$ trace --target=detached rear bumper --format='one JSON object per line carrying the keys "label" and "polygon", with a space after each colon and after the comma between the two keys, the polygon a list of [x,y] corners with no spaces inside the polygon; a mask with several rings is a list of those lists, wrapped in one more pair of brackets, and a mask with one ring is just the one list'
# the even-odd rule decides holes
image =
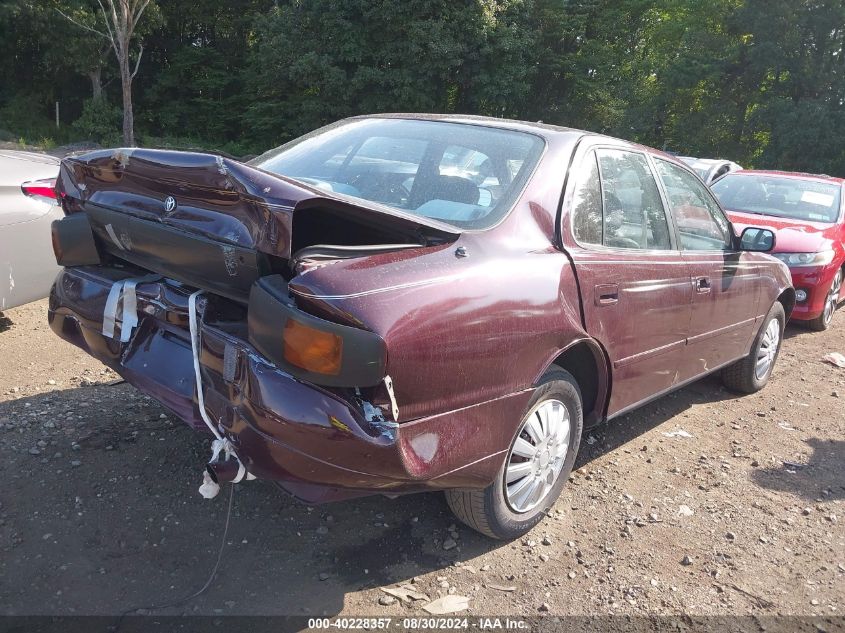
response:
{"label": "detached rear bumper", "polygon": [[[200,325],[200,359],[206,409],[236,446],[243,463],[255,477],[276,481],[291,493],[311,503],[374,493],[396,494],[437,488],[479,488],[488,485],[498,472],[508,441],[489,432],[494,419],[518,420],[531,394],[527,391],[436,416],[405,422],[396,427],[380,421],[367,421],[351,390],[322,388],[299,380],[277,367],[247,342],[246,308],[228,303],[225,310],[218,309],[212,296]],[[139,390],[155,398],[197,430],[206,429],[198,410],[187,320],[188,288],[162,281],[137,285],[139,323],[127,344],[102,335],[103,313],[111,284],[128,276],[127,271],[98,267],[65,268],[58,276],[50,296],[49,321],[53,331],[111,367]]]}

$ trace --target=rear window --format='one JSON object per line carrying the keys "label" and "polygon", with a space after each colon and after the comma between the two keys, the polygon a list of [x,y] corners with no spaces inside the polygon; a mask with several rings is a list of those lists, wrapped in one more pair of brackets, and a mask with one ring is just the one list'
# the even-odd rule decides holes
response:
{"label": "rear window", "polygon": [[801,220],[828,223],[834,223],[839,215],[841,200],[841,187],[836,184],[785,177],[757,175],[732,175],[728,174],[710,187],[725,208],[735,211]]}
{"label": "rear window", "polygon": [[312,186],[343,196],[367,200],[467,229],[482,229],[493,225],[507,213],[534,170],[544,147],[544,140],[532,134],[477,125],[437,121],[374,118],[342,122],[323,128],[254,159],[250,164],[270,172],[296,179]]}

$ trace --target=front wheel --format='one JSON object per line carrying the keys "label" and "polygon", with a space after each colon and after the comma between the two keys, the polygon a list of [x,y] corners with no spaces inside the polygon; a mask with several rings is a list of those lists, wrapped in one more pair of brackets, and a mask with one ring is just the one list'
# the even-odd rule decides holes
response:
{"label": "front wheel", "polygon": [[470,527],[492,538],[511,540],[523,535],[541,520],[556,500],[573,467],[578,450],[583,426],[583,414],[580,390],[574,378],[566,371],[556,369],[545,374],[531,399],[495,481],[484,490],[464,491],[445,491],[447,502],[457,517]]}
{"label": "front wheel", "polygon": [[722,381],[729,389],[743,393],[754,393],[763,388],[769,380],[779,353],[785,324],[785,312],[780,302],[775,302],[764,320],[763,325],[755,340],[749,355],[727,367],[722,372]]}
{"label": "front wheel", "polygon": [[809,328],[818,331],[824,331],[830,326],[834,313],[838,306],[843,277],[842,268],[835,273],[831,287],[826,297],[823,312],[816,318],[807,322]]}

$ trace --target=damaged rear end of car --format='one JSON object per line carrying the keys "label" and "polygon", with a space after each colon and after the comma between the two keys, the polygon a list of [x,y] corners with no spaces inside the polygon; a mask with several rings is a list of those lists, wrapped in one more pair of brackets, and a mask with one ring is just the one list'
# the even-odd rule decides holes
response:
{"label": "damaged rear end of car", "polygon": [[451,479],[447,462],[420,469],[411,459],[405,443],[426,430],[425,423],[409,433],[400,432],[400,414],[390,375],[390,349],[384,337],[364,313],[355,313],[290,290],[313,270],[347,260],[424,257],[458,240],[460,230],[435,220],[413,216],[366,200],[352,199],[211,154],[129,149],[96,152],[63,160],[56,189],[67,217],[53,223],[53,245],[58,263],[63,266],[50,296],[49,321],[54,332],[97,358],[198,430],[206,429],[216,437],[207,477],[218,483],[255,477],[272,480],[303,500],[315,502],[381,491],[390,494],[465,483],[459,475]]}

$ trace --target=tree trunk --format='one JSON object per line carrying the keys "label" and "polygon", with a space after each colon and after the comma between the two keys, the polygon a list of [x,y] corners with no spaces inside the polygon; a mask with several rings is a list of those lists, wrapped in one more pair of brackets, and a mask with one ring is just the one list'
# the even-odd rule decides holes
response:
{"label": "tree trunk", "polygon": [[123,104],[123,142],[126,147],[131,147],[135,146],[134,131],[134,122],[132,102],[132,78],[129,66],[129,56],[127,51],[120,62],[120,68],[122,92]]}
{"label": "tree trunk", "polygon": [[101,79],[102,71],[101,66],[88,71],[88,76],[91,82],[92,88],[92,100],[99,101],[102,97],[103,91]]}

